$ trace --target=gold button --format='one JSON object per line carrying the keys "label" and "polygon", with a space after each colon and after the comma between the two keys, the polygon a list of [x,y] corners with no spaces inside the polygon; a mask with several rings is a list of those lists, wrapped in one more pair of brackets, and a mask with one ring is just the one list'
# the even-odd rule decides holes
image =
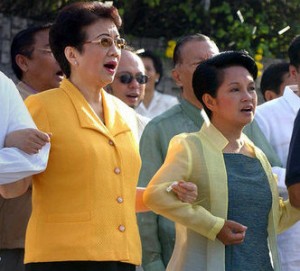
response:
{"label": "gold button", "polygon": [[111,140],[109,140],[109,145],[114,146],[114,142]]}
{"label": "gold button", "polygon": [[122,197],[118,197],[117,200],[118,203],[123,203],[123,201],[124,201]]}
{"label": "gold button", "polygon": [[119,225],[118,229],[119,229],[120,232],[124,232],[126,228],[125,227],[124,225]]}
{"label": "gold button", "polygon": [[114,169],[114,173],[116,174],[120,174],[121,171],[120,168],[119,169],[118,167]]}

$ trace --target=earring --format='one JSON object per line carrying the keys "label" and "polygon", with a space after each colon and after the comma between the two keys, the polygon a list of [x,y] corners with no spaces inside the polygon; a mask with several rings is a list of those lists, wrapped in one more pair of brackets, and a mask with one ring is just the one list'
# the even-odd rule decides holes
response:
{"label": "earring", "polygon": [[77,67],[78,63],[75,59],[74,64],[75,65],[76,65]]}

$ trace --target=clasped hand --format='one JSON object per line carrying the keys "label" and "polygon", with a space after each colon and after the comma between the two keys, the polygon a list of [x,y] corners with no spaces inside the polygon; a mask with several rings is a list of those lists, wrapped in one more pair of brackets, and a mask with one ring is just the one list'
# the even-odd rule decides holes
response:
{"label": "clasped hand", "polygon": [[190,182],[181,181],[177,182],[176,182],[171,185],[172,190],[182,202],[188,203],[192,203],[197,199],[198,193],[197,187],[194,183]]}
{"label": "clasped hand", "polygon": [[34,154],[38,153],[41,148],[47,143],[50,142],[50,138],[51,134],[48,134],[32,128],[27,128],[25,129],[17,130],[10,133],[6,136],[4,144],[5,147],[15,147],[23,151],[28,154]]}
{"label": "clasped hand", "polygon": [[228,220],[226,221],[225,221],[224,225],[219,233],[218,232],[217,238],[225,245],[241,244],[244,240],[247,228],[247,227],[241,224],[234,221]]}

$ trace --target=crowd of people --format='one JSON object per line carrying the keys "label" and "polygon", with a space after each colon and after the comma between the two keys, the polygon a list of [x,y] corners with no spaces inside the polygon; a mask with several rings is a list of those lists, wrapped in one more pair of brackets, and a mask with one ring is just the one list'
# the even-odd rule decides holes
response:
{"label": "crowd of people", "polygon": [[266,102],[257,106],[257,65],[246,51],[222,51],[210,37],[199,33],[188,35],[179,39],[174,50],[172,76],[181,91],[179,98],[159,92],[157,88],[163,75],[162,61],[154,52],[147,50],[140,53],[128,45],[118,32],[123,24],[118,11],[112,4],[97,2],[78,2],[66,6],[60,11],[52,24],[30,26],[16,34],[11,45],[11,61],[13,70],[18,80],[17,85],[0,71],[0,271],[60,271],[64,270],[85,271],[134,271],[248,271],[295,271],[300,269],[300,169],[298,160],[300,133],[300,35],[292,39],[288,52],[289,62],[277,63],[267,68],[262,75],[260,89]]}

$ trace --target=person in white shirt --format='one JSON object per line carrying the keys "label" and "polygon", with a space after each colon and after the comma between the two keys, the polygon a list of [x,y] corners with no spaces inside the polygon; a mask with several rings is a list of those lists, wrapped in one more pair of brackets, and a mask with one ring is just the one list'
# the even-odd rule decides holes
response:
{"label": "person in white shirt", "polygon": [[[15,75],[19,81],[16,86],[24,101],[29,96],[53,88],[58,87],[62,77],[62,72],[58,64],[53,55],[49,45],[49,33],[51,24],[34,24],[18,32],[14,37],[11,44],[11,65]],[[32,191],[30,187],[21,197],[6,199],[0,196],[0,259],[0,271],[25,271],[24,258],[25,234],[29,218],[31,214]]]}
{"label": "person in white shirt", "polygon": [[265,101],[269,101],[277,98],[282,96],[284,91],[285,86],[290,85],[296,84],[294,77],[291,76],[289,72],[289,63],[285,62],[280,62],[278,63],[274,63],[268,66],[264,71],[261,78],[260,86],[260,90],[262,94]]}
{"label": "person in white shirt", "polygon": [[0,184],[8,184],[40,172],[44,171],[47,165],[48,157],[50,146],[50,137],[45,133],[38,131],[14,83],[7,76],[0,72],[0,106],[1,110],[0,119],[1,126],[0,127]]}
{"label": "person in white shirt", "polygon": [[142,103],[138,106],[136,110],[138,113],[151,119],[159,115],[167,110],[173,106],[179,103],[177,97],[165,94],[162,93],[156,90],[156,88],[160,81],[162,77],[163,73],[163,68],[161,60],[152,52],[147,50],[139,55],[142,59],[146,69],[146,72],[149,77],[149,79],[146,85],[145,96]]}
{"label": "person in white shirt", "polygon": [[[300,84],[300,35],[291,42],[288,51],[290,62],[289,68],[290,76],[297,82],[297,86],[286,86],[282,96],[261,105],[257,107],[255,119],[267,139],[279,157],[284,168],[278,169],[278,185],[281,196],[287,198],[288,194],[285,182],[285,170],[294,121],[296,117],[297,113],[300,108],[299,88]],[[278,244],[280,257],[283,271],[298,271],[300,264],[300,221],[285,232],[278,236]]]}

